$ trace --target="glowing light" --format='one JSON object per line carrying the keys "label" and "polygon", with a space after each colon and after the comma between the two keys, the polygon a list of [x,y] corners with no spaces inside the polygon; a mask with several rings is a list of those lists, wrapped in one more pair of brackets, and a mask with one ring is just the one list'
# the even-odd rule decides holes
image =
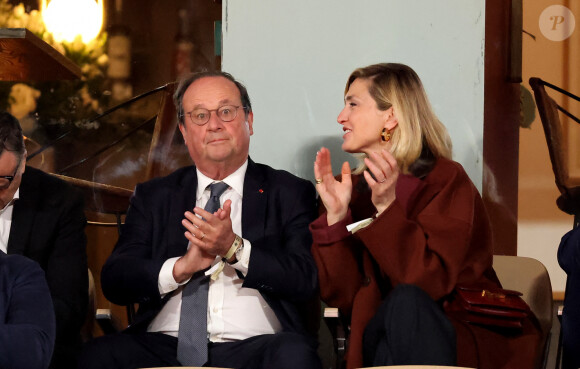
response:
{"label": "glowing light", "polygon": [[93,0],[52,0],[46,6],[46,0],[43,0],[41,6],[42,15],[47,29],[53,36],[55,40],[59,42],[63,41],[73,42],[77,36],[81,36],[81,41],[86,44],[96,38],[101,30],[103,22],[103,0],[96,2]]}

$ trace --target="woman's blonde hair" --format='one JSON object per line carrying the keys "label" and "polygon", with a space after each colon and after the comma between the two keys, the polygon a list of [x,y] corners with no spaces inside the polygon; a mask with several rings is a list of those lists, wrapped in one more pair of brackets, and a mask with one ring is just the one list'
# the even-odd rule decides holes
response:
{"label": "woman's blonde hair", "polygon": [[[419,159],[425,144],[435,158],[443,157],[450,159],[452,154],[452,144],[446,128],[439,120],[434,113],[421,81],[413,69],[404,64],[390,63],[380,63],[357,69],[349,76],[345,90],[346,95],[352,83],[359,78],[370,81],[369,92],[376,103],[379,110],[387,110],[392,106],[399,125],[391,132],[392,152],[398,163],[403,173],[409,173],[409,166]],[[361,173],[365,168],[359,165],[355,173]]]}

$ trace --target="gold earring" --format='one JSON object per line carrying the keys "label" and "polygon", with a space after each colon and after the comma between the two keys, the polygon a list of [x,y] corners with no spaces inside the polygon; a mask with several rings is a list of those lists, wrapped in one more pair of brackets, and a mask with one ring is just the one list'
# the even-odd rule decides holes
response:
{"label": "gold earring", "polygon": [[381,137],[382,141],[386,142],[390,141],[391,137],[392,137],[390,131],[385,128],[383,128],[381,135]]}

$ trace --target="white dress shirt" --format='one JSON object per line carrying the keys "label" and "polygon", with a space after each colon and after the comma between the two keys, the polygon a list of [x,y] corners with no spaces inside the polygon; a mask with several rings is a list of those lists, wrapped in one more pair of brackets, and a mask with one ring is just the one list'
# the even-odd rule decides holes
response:
{"label": "white dress shirt", "polygon": [[[209,339],[213,342],[223,342],[240,340],[263,334],[271,334],[281,331],[281,326],[274,312],[263,298],[258,290],[242,287],[243,280],[237,276],[236,269],[244,275],[248,272],[249,261],[251,256],[251,243],[245,239],[240,258],[237,263],[231,265],[225,262],[225,267],[216,280],[210,280],[208,299],[208,313],[207,318]],[[160,332],[174,336],[178,335],[181,304],[181,290],[180,285],[184,285],[188,281],[178,284],[173,277],[173,267],[178,258],[170,258],[164,264],[159,275],[158,287],[162,296],[168,293],[174,293],[148,327],[149,332]],[[228,199],[232,201],[231,216],[233,231],[238,235],[242,236],[242,227],[241,222],[243,187],[248,162],[246,161],[238,170],[222,180],[230,186],[219,198],[222,205]],[[203,208],[209,199],[210,193],[208,186],[215,181],[207,177],[197,170],[197,179],[196,206]],[[213,266],[221,261],[221,257],[216,257]]]}
{"label": "white dress shirt", "polygon": [[2,209],[0,211],[0,250],[7,254],[7,244],[8,244],[11,227],[14,201],[19,198],[19,189],[17,189],[12,200]]}

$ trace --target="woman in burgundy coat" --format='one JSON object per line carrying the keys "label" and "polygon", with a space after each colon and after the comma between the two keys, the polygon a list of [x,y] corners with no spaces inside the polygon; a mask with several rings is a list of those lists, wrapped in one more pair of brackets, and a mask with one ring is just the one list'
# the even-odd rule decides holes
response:
{"label": "woman in burgundy coat", "polygon": [[337,118],[344,132],[342,150],[360,154],[360,165],[352,174],[348,163],[344,163],[339,178],[333,176],[329,149],[323,148],[317,153],[314,169],[319,194],[325,209],[321,216],[310,225],[314,240],[312,250],[318,266],[322,298],[328,305],[337,307],[350,324],[349,346],[346,357],[348,369],[366,366],[415,364],[457,365],[485,369],[538,367],[537,356],[540,345],[540,331],[534,317],[527,318],[519,330],[471,324],[460,319],[453,289],[459,284],[481,288],[501,287],[492,268],[492,238],[488,218],[480,195],[460,164],[451,160],[451,142],[446,129],[433,112],[419,77],[410,67],[400,64],[378,64],[355,70],[349,77],[345,91],[345,106]]}

